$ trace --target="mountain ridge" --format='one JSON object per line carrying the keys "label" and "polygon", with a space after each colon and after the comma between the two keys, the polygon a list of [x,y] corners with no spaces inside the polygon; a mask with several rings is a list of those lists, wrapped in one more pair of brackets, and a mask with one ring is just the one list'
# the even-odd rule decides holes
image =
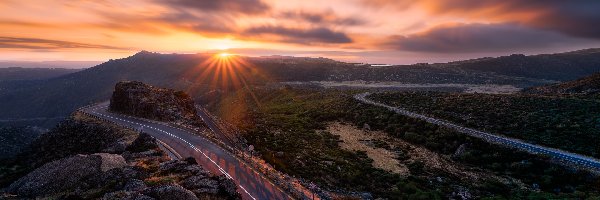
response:
{"label": "mountain ridge", "polygon": [[[195,98],[201,97],[205,92],[216,90],[229,90],[249,86],[258,86],[272,82],[295,81],[342,81],[353,80],[376,81],[396,81],[406,83],[462,83],[485,84],[512,84],[526,87],[546,84],[545,80],[569,80],[600,71],[600,49],[587,49],[573,52],[529,56],[515,55],[496,58],[486,58],[476,61],[461,61],[442,64],[423,64],[376,67],[341,62],[320,58],[292,58],[280,59],[236,57],[230,59],[240,59],[244,63],[228,69],[232,72],[226,75],[217,71],[224,68],[207,66],[211,59],[219,59],[207,54],[163,54],[141,51],[129,57],[111,60],[93,67],[77,72],[50,79],[27,84],[18,84],[0,83],[0,111],[0,118],[20,118],[65,116],[78,107],[109,98],[114,84],[120,81],[141,81],[152,85],[183,90]],[[232,78],[237,77],[244,77],[246,86],[240,84],[241,80]],[[557,73],[547,68],[558,69]],[[577,66],[577,70],[573,70],[573,66]]]}

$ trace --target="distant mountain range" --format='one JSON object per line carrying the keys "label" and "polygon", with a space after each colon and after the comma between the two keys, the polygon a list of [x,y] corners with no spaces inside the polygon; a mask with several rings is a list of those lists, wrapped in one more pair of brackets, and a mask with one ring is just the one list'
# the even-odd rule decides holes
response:
{"label": "distant mountain range", "polygon": [[37,80],[53,78],[80,71],[83,69],[52,68],[33,68],[11,67],[8,68],[0,68],[0,81],[4,81],[27,80]]}
{"label": "distant mountain range", "polygon": [[572,52],[531,56],[515,55],[493,58],[485,58],[447,63],[388,66],[375,66],[340,62],[324,58],[312,58],[280,56],[231,58],[231,62],[215,59],[209,54],[160,54],[143,51],[126,58],[112,60],[81,71],[50,79],[39,81],[0,82],[0,119],[13,118],[30,118],[45,117],[52,118],[67,115],[78,107],[97,101],[108,100],[115,84],[120,81],[127,80],[140,81],[161,87],[165,87],[183,90],[196,98],[200,97],[208,91],[233,89],[248,85],[261,85],[272,82],[289,81],[351,81],[355,80],[374,81],[394,81],[408,83],[459,83],[482,84],[510,84],[522,87],[537,86],[558,81],[571,80],[595,73],[600,72],[600,49],[588,49]]}
{"label": "distant mountain range", "polygon": [[0,68],[8,68],[12,67],[27,68],[58,68],[79,69],[88,68],[103,63],[100,61],[41,61],[37,62],[33,61],[0,61]]}

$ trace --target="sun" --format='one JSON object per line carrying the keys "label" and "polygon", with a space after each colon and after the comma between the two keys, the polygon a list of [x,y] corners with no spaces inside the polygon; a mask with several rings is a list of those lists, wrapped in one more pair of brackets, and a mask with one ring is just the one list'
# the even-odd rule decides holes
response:
{"label": "sun", "polygon": [[233,55],[234,54],[228,53],[220,53],[217,55],[221,58],[227,58]]}

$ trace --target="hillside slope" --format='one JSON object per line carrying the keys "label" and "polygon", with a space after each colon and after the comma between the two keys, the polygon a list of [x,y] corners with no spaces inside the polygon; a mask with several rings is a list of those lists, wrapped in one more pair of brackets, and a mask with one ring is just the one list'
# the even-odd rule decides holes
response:
{"label": "hillside slope", "polygon": [[548,94],[600,94],[600,73],[596,73],[596,74],[572,81],[556,84],[531,88],[525,91],[529,93]]}

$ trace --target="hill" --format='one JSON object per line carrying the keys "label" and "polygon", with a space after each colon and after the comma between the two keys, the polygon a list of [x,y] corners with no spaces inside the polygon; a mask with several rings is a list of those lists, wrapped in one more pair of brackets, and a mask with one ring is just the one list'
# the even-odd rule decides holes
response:
{"label": "hill", "polygon": [[0,84],[0,119],[13,118],[25,119],[34,118],[53,118],[65,116],[78,107],[94,102],[110,99],[113,85],[122,80],[141,81],[155,86],[173,88],[184,91],[194,98],[200,98],[210,91],[226,91],[238,89],[247,86],[259,86],[270,82],[293,81],[350,81],[354,80],[377,81],[395,81],[407,83],[460,83],[483,84],[511,84],[523,87],[542,85],[551,80],[569,80],[596,72],[600,72],[600,58],[598,48],[574,52],[532,56],[511,56],[495,58],[488,58],[440,64],[424,64],[378,67],[340,62],[324,58],[311,58],[278,56],[253,58],[237,56],[227,60],[223,60],[210,54],[160,54],[143,51],[126,58],[111,60],[91,68],[52,79],[20,84],[10,83]]}
{"label": "hill", "polygon": [[572,81],[556,84],[531,88],[525,91],[529,93],[548,94],[600,94],[600,73],[596,73],[596,74]]}
{"label": "hill", "polygon": [[499,75],[524,77],[549,80],[566,81],[575,79],[595,73],[599,72],[600,66],[600,49],[586,49],[577,51],[562,53],[527,56],[520,54],[515,54],[508,56],[504,56],[496,58],[486,58],[463,61],[453,62],[441,65],[445,67],[494,73]]}

